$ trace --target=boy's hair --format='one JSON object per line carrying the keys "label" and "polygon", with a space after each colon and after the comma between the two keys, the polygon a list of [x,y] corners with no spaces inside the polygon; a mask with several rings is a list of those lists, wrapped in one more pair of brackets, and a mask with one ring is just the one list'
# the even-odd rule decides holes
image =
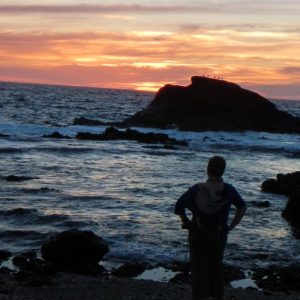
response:
{"label": "boy's hair", "polygon": [[207,173],[209,176],[220,177],[223,175],[226,167],[226,162],[224,158],[220,156],[213,156],[209,161],[207,167]]}

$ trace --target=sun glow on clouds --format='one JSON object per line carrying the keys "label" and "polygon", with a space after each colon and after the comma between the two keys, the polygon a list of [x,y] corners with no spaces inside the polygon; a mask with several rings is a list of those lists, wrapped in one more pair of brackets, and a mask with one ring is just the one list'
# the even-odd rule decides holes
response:
{"label": "sun glow on clouds", "polygon": [[233,1],[229,11],[227,0],[215,1],[208,4],[200,0],[198,6],[183,6],[178,0],[174,5],[154,4],[143,5],[143,1],[136,5],[126,0],[120,6],[111,0],[109,5],[89,5],[79,0],[72,6],[62,1],[63,10],[47,1],[40,6],[33,3],[29,6],[18,0],[13,0],[20,5],[4,6],[0,4],[0,27],[9,29],[0,31],[0,80],[31,81],[61,84],[81,85],[146,90],[155,90],[167,83],[188,84],[191,75],[207,75],[219,77],[242,84],[260,87],[264,85],[281,84],[291,87],[290,96],[300,98],[300,35],[299,31],[300,21],[295,21],[295,11],[300,10],[300,5],[287,1],[284,10],[292,9],[290,18],[282,15],[277,2],[276,10],[272,10],[272,14],[262,10],[255,14],[255,7],[268,7],[268,1],[262,0],[258,6],[247,4],[252,12],[248,15],[241,10],[240,1]]}

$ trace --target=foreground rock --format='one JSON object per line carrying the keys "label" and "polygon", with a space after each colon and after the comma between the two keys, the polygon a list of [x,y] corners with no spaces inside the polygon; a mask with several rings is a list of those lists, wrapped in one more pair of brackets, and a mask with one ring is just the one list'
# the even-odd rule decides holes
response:
{"label": "foreground rock", "polygon": [[100,141],[113,140],[132,140],[137,141],[141,143],[161,143],[167,145],[173,145],[186,146],[189,144],[185,141],[178,140],[171,138],[166,134],[150,133],[142,133],[136,130],[128,129],[124,131],[119,130],[113,127],[108,127],[102,134],[98,134],[79,132],[76,136],[77,139],[86,140],[96,140]]}
{"label": "foreground rock", "polygon": [[270,193],[281,194],[286,195],[290,194],[299,189],[300,189],[300,171],[297,171],[297,172],[285,174],[277,174],[277,175],[276,179],[269,179],[265,180],[262,184],[262,191]]}
{"label": "foreground rock", "polygon": [[139,275],[144,272],[149,265],[146,263],[142,262],[138,262],[132,263],[128,262],[116,269],[111,272],[114,276],[122,278],[129,277],[135,277]]}
{"label": "foreground rock", "polygon": [[110,250],[102,238],[89,231],[80,231],[74,230],[72,231],[66,231],[58,234],[42,246],[41,251],[43,259],[48,263],[53,264],[58,269],[63,271],[84,273],[87,274],[99,274],[104,270],[98,264],[102,259],[105,254]]}
{"label": "foreground rock", "polygon": [[286,112],[280,111],[268,100],[256,93],[242,88],[235,84],[227,81],[195,76],[191,78],[192,84],[188,86],[183,86],[167,85],[161,88],[147,108],[137,113],[133,116],[125,120],[124,124],[128,126],[136,126],[166,128],[175,126],[180,130],[189,130],[193,131],[214,130],[237,131],[248,130],[274,132],[300,133],[300,119],[292,116]]}

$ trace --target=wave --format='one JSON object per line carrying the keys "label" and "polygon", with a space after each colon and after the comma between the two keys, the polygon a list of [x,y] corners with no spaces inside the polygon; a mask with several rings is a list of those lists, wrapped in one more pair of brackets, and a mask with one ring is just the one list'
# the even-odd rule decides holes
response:
{"label": "wave", "polygon": [[70,220],[70,216],[63,214],[42,214],[36,209],[17,207],[19,208],[15,208],[8,210],[4,211],[0,211],[0,215],[2,216],[2,220],[6,217],[10,217],[8,218],[14,217],[13,221],[17,222],[15,223],[20,223],[28,225],[49,224],[58,223]]}
{"label": "wave", "polygon": [[4,239],[6,240],[10,239],[23,238],[34,240],[41,240],[47,238],[49,235],[49,233],[43,233],[32,230],[3,230],[5,231],[0,231],[0,239]]}
{"label": "wave", "polygon": [[10,210],[4,211],[0,211],[0,215],[5,216],[22,216],[36,214],[37,212],[37,210],[35,209],[24,208],[20,207],[21,208],[15,208]]}
{"label": "wave", "polygon": [[66,229],[71,229],[75,228],[76,229],[88,226],[93,226],[98,225],[98,223],[91,221],[86,221],[70,220],[66,220],[56,225],[56,227],[62,227]]}
{"label": "wave", "polygon": [[24,148],[7,147],[6,147],[2,147],[1,149],[0,147],[0,154],[2,153],[4,154],[9,153],[7,154],[14,153],[19,153],[24,152]]}

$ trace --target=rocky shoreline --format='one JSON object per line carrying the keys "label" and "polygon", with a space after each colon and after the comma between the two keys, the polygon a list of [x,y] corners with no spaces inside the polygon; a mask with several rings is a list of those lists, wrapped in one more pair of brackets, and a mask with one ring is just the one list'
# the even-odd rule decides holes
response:
{"label": "rocky shoreline", "polygon": [[[0,300],[39,300],[37,299],[52,300],[57,299],[68,300],[80,299],[81,300],[100,299],[113,300],[111,299],[135,300],[166,299],[191,300],[191,289],[189,283],[160,282],[149,280],[140,280],[132,278],[120,278],[109,275],[95,276],[60,272],[53,276],[50,284],[39,286],[32,286],[23,284],[13,279],[6,274],[0,274]],[[250,287],[245,289],[227,286],[225,290],[225,299],[237,300],[250,299],[254,299],[258,300],[263,299],[293,300],[300,299],[300,295],[299,291],[294,291],[284,290],[286,291],[258,290]],[[276,285],[275,281],[272,285]]]}
{"label": "rocky shoreline", "polygon": [[[120,265],[108,268],[105,264],[101,264],[104,256],[109,250],[104,240],[90,231],[79,231],[75,230],[62,232],[54,236],[43,244],[40,257],[35,251],[24,252],[13,257],[9,251],[0,251],[0,262],[10,260],[15,267],[14,271],[4,266],[0,267],[0,299],[117,299],[190,299],[190,267],[188,263],[175,262],[166,264],[153,264],[145,262],[127,262]],[[250,271],[243,270],[236,266],[224,265],[224,274],[227,299],[262,299],[267,295],[269,299],[300,299],[300,265],[283,266],[270,266],[266,268],[254,268]],[[155,276],[155,271],[163,273],[159,276]]]}

